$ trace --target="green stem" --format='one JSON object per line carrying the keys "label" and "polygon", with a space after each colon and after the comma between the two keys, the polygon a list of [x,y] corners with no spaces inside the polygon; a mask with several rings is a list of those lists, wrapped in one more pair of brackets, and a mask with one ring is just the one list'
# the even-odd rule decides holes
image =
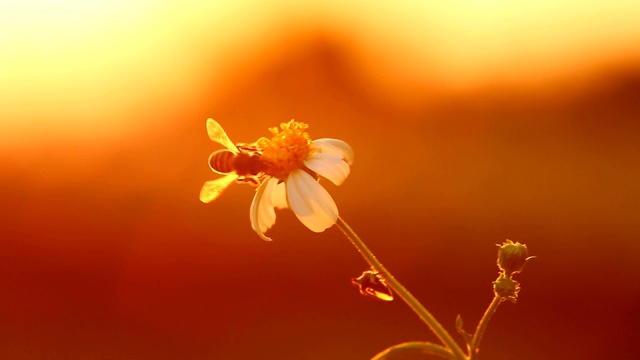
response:
{"label": "green stem", "polygon": [[479,350],[479,346],[482,339],[484,333],[491,318],[496,311],[499,305],[503,300],[503,298],[496,294],[494,298],[488,307],[483,316],[479,322],[474,335],[469,346],[470,347],[469,352],[471,360],[477,359],[477,354]]}
{"label": "green stem", "polygon": [[468,359],[463,352],[447,331],[443,327],[424,307],[409,291],[405,289],[377,259],[353,230],[339,217],[336,224],[352,243],[373,269],[379,273],[386,281],[387,283],[429,327],[442,342],[452,353],[455,359],[462,360]]}
{"label": "green stem", "polygon": [[425,354],[438,356],[447,359],[453,359],[453,356],[450,351],[443,347],[432,343],[424,342],[419,342],[407,342],[392,346],[386,349],[374,356],[371,360],[386,360],[389,356],[395,355],[406,352],[415,351],[419,351]]}

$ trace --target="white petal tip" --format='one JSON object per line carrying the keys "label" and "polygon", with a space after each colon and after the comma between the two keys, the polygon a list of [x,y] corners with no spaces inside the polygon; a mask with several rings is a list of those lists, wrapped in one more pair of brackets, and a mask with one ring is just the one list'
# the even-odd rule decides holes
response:
{"label": "white petal tip", "polygon": [[266,241],[272,241],[272,239],[268,237],[261,231],[257,229],[252,225],[252,228],[260,238]]}
{"label": "white petal tip", "polygon": [[313,145],[319,152],[324,153],[332,154],[341,156],[349,165],[352,165],[354,160],[354,153],[351,147],[345,142],[340,140],[328,138],[324,138],[320,139],[313,140]]}
{"label": "white petal tip", "polygon": [[319,228],[313,229],[309,228],[312,232],[319,233],[321,233],[330,228],[334,225],[332,224],[327,227],[325,228]]}

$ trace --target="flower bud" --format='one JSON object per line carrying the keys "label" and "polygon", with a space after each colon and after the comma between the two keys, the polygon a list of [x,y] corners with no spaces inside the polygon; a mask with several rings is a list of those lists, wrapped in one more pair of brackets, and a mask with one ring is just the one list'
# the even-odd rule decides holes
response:
{"label": "flower bud", "polygon": [[497,245],[499,248],[497,264],[500,269],[504,272],[507,277],[511,277],[515,273],[521,272],[527,260],[532,257],[528,257],[528,251],[526,245],[515,242],[515,243],[510,240],[506,240],[502,245]]}
{"label": "flower bud", "polygon": [[520,291],[520,284],[516,281],[508,277],[504,274],[500,274],[497,280],[493,282],[494,288],[494,293],[504,299],[511,301],[512,303],[516,303],[519,291]]}

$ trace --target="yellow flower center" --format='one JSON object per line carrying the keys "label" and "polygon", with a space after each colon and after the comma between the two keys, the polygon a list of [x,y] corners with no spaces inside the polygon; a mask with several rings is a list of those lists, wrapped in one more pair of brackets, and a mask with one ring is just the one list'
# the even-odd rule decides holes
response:
{"label": "yellow flower center", "polygon": [[309,135],[305,130],[309,127],[307,124],[290,120],[289,122],[280,124],[280,128],[274,127],[269,129],[273,136],[271,139],[263,138],[257,141],[257,145],[262,151],[262,159],[268,165],[265,174],[283,180],[294,170],[304,168],[304,162],[312,152],[310,147],[311,141]]}

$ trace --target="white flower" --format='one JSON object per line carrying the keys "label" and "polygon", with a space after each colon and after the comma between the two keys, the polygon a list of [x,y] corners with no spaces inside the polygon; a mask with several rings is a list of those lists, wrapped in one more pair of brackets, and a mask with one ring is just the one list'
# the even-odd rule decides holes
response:
{"label": "white flower", "polygon": [[271,130],[273,139],[262,138],[256,143],[262,151],[262,159],[266,165],[265,176],[254,196],[250,211],[251,226],[263,240],[272,240],[263,234],[276,222],[275,208],[290,208],[304,225],[314,232],[321,232],[335,224],[338,216],[337,206],[329,194],[318,182],[317,175],[324,177],[336,185],[340,185],[349,174],[353,158],[353,151],[347,143],[334,139],[319,139],[311,141],[306,131],[307,124],[291,121]]}

